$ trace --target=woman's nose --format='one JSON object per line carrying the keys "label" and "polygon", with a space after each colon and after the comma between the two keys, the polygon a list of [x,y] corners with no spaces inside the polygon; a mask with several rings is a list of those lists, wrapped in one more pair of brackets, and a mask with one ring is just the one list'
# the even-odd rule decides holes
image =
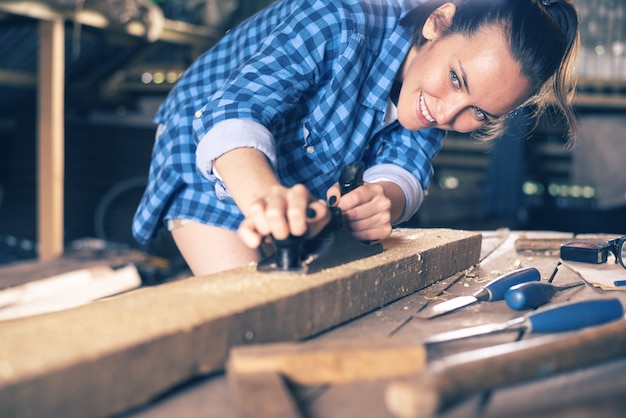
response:
{"label": "woman's nose", "polygon": [[450,98],[439,101],[436,110],[435,119],[439,125],[447,125],[452,126],[458,117],[465,105],[459,99]]}

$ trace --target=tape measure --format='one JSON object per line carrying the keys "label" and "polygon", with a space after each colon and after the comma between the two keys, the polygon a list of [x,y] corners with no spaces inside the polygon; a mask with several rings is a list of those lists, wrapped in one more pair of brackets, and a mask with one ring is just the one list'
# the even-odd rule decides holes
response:
{"label": "tape measure", "polygon": [[607,261],[610,246],[606,242],[588,241],[584,241],[572,241],[561,245],[560,250],[560,256],[562,260],[580,262],[594,264],[601,264]]}

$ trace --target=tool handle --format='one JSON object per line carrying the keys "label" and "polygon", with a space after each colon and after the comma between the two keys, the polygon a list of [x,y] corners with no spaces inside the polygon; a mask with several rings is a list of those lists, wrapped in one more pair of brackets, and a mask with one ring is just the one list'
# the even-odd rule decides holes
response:
{"label": "tool handle", "polygon": [[357,162],[347,165],[342,171],[339,180],[340,192],[342,196],[349,192],[359,187],[363,184],[364,164],[363,162]]}
{"label": "tool handle", "polygon": [[528,267],[519,269],[503,275],[493,280],[473,295],[480,301],[496,301],[503,300],[508,289],[515,285],[522,283],[534,281],[539,281],[541,277],[539,271],[533,267]]}
{"label": "tool handle", "polygon": [[609,299],[600,299],[566,303],[558,305],[539,311],[529,314],[526,317],[529,323],[529,332],[536,333],[543,333],[562,332],[580,329],[589,326],[597,325],[609,322],[620,318],[624,316],[624,311],[620,300],[613,298]]}
{"label": "tool handle", "polygon": [[557,293],[558,288],[548,283],[540,282],[526,282],[514,286],[507,290],[505,294],[505,300],[508,306],[515,310],[533,309],[546,303]]}

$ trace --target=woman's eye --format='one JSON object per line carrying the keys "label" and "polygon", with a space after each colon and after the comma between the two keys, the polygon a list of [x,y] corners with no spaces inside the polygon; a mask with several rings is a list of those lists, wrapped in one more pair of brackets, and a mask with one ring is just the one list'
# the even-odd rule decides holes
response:
{"label": "woman's eye", "polygon": [[484,121],[487,120],[487,116],[486,115],[480,108],[473,106],[472,105],[472,110],[473,110],[478,120]]}
{"label": "woman's eye", "polygon": [[454,88],[460,89],[461,87],[461,83],[459,78],[455,71],[451,70],[450,73],[450,79],[453,84],[456,87]]}

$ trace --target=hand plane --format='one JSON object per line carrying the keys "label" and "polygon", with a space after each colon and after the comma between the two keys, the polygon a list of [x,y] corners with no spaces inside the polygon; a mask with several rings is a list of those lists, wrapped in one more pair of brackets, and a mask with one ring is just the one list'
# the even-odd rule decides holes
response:
{"label": "hand plane", "polygon": [[[330,207],[331,215],[331,220],[321,232],[312,238],[299,237],[291,235],[286,240],[279,240],[273,239],[275,250],[273,254],[258,263],[256,270],[266,272],[279,272],[310,273],[332,267],[377,254],[383,251],[382,243],[371,244],[357,240],[344,225],[341,208]],[[363,175],[364,167],[363,163],[353,163],[343,168],[339,181],[341,196],[363,184]]]}

